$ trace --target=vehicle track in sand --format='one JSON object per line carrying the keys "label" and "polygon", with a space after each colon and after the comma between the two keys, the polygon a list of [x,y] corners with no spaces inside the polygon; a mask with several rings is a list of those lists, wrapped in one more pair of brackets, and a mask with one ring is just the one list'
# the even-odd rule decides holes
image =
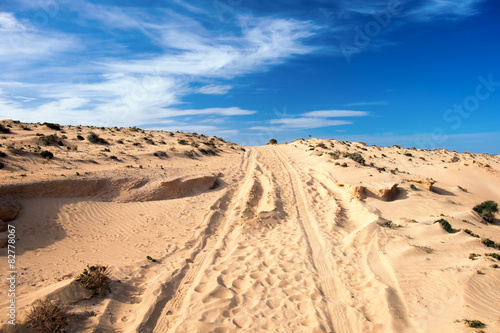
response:
{"label": "vehicle track in sand", "polygon": [[[393,283],[394,277],[379,254],[380,244],[375,240],[366,245],[362,241],[354,245],[367,254],[344,253],[343,246],[346,240],[355,238],[354,232],[363,228],[352,223],[346,213],[347,199],[339,192],[332,177],[296,164],[276,147],[261,147],[248,150],[242,163],[239,185],[227,190],[213,206],[205,221],[206,229],[200,233],[190,260],[163,285],[160,291],[162,295],[138,328],[138,332],[234,332],[240,330],[259,332],[263,330],[278,332],[384,332],[388,327],[379,322],[380,314],[395,317],[388,305],[376,310],[376,304],[387,304],[389,298],[400,300],[398,289]],[[399,312],[400,323],[393,323],[393,328],[406,328],[404,307],[402,303],[398,308],[404,310]],[[366,296],[358,291],[366,286],[369,292]]]}
{"label": "vehicle track in sand", "polygon": [[246,171],[246,175],[241,186],[237,189],[229,189],[216,204],[211,207],[211,211],[207,216],[207,227],[203,236],[202,240],[193,254],[193,257],[169,283],[168,293],[170,294],[163,302],[155,309],[147,322],[143,323],[139,329],[140,332],[166,332],[173,331],[186,318],[187,312],[186,310],[190,305],[189,301],[195,288],[199,283],[204,271],[223,244],[223,240],[228,233],[236,231],[241,226],[234,222],[238,220],[245,194],[252,188],[253,180],[253,171],[255,168],[255,156],[253,151],[249,150],[246,155],[246,161],[243,162],[242,169]]}

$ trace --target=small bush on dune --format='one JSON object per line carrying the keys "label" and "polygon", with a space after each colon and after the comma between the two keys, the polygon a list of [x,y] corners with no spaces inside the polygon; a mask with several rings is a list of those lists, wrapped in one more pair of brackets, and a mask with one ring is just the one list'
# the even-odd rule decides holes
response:
{"label": "small bush on dune", "polygon": [[1,151],[0,152],[0,157],[2,157],[2,158],[7,156],[7,154],[5,152]]}
{"label": "small bush on dune", "polygon": [[482,328],[486,326],[485,324],[478,320],[472,320],[464,319],[463,321],[468,327],[475,328]]}
{"label": "small bush on dune", "polygon": [[107,141],[101,138],[96,134],[92,132],[87,136],[87,140],[92,143],[99,144],[107,144]]}
{"label": "small bush on dune", "polygon": [[40,154],[43,158],[50,159],[52,159],[54,156],[52,152],[44,150],[45,151],[41,151]]}
{"label": "small bush on dune", "polygon": [[59,130],[61,129],[59,124],[44,122],[43,125],[51,129],[55,130]]}
{"label": "small bush on dune", "polygon": [[26,323],[35,333],[62,332],[66,332],[65,328],[69,321],[68,317],[65,312],[65,309],[52,301],[46,300],[43,301],[39,300],[37,302],[28,313]]}
{"label": "small bush on dune", "polygon": [[496,202],[492,201],[486,201],[476,206],[472,209],[476,212],[486,221],[491,223],[494,219],[494,215],[498,212],[498,205]]}
{"label": "small bush on dune", "polygon": [[347,157],[360,164],[365,165],[365,160],[361,154],[359,153],[351,153],[353,154],[348,153],[343,155],[345,156],[343,157]]}
{"label": "small bush on dune", "polygon": [[103,295],[110,290],[109,285],[110,280],[109,277],[109,271],[107,267],[100,265],[94,266],[88,266],[83,272],[76,280],[85,288],[92,291],[94,295]]}
{"label": "small bush on dune", "polygon": [[440,223],[443,229],[449,233],[453,232],[453,229],[450,223],[444,219],[441,219],[434,222],[435,223]]}
{"label": "small bush on dune", "polygon": [[1,123],[0,126],[0,133],[10,133],[10,129],[6,127],[4,127]]}
{"label": "small bush on dune", "polygon": [[84,140],[84,137],[80,135],[78,135],[75,137],[79,140]]}
{"label": "small bush on dune", "polygon": [[276,139],[272,138],[272,140],[271,138],[267,144],[274,145],[278,144],[278,141]]}
{"label": "small bush on dune", "polygon": [[46,136],[41,136],[39,139],[40,143],[47,146],[50,145],[60,142],[60,141],[57,135],[53,134]]}

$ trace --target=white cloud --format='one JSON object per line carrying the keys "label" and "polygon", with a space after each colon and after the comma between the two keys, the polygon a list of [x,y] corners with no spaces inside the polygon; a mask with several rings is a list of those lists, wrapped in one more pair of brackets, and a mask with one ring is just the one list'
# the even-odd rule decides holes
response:
{"label": "white cloud", "polygon": [[460,1],[448,0],[427,0],[419,7],[412,9],[407,12],[407,16],[420,21],[428,21],[436,18],[459,19],[475,15],[479,13],[478,4],[484,2],[484,0],[464,0]]}
{"label": "white cloud", "polygon": [[329,120],[321,118],[315,118],[301,117],[299,118],[291,118],[273,119],[267,122],[273,126],[254,126],[248,129],[255,130],[272,130],[277,131],[289,129],[308,129],[324,127],[336,126],[352,124],[353,123],[349,121],[337,120]]}
{"label": "white cloud", "polygon": [[228,91],[232,89],[232,85],[206,85],[198,89],[198,92],[202,94],[213,95],[222,95],[227,94]]}
{"label": "white cloud", "polygon": [[60,53],[71,50],[76,51],[81,49],[76,39],[65,34],[56,32],[44,32],[38,31],[27,22],[22,22],[15,17],[12,13],[0,12],[0,33],[2,37],[0,40],[0,64],[7,64],[11,65],[5,69],[9,70],[11,66],[15,68],[22,62],[29,61],[41,61]]}
{"label": "white cloud", "polygon": [[313,111],[301,114],[303,115],[301,116],[308,117],[319,117],[323,118],[338,117],[356,117],[367,116],[368,112],[363,111],[341,110],[321,110],[317,111]]}
{"label": "white cloud", "polygon": [[[193,94],[224,95],[234,87],[227,84],[217,84],[216,80],[233,78],[240,75],[264,71],[271,65],[278,64],[296,55],[312,52],[312,48],[305,45],[302,41],[313,34],[316,28],[311,23],[292,19],[240,17],[240,28],[224,34],[205,29],[200,23],[191,18],[184,17],[170,10],[161,10],[161,15],[134,8],[97,5],[81,0],[77,0],[67,5],[77,11],[83,24],[99,21],[98,27],[110,27],[118,29],[137,29],[164,49],[150,55],[138,54],[131,59],[130,53],[98,58],[89,63],[85,55],[77,53],[83,48],[91,49],[92,42],[82,39],[79,47],[71,48],[71,42],[76,40],[69,34],[51,32],[34,29],[30,30],[11,14],[3,12],[0,18],[0,27],[8,32],[23,31],[30,41],[23,46],[22,52],[34,56],[18,68],[6,66],[11,72],[7,81],[17,81],[20,85],[2,84],[5,117],[19,117],[31,121],[44,121],[43,116],[64,123],[74,123],[75,119],[84,124],[100,123],[119,125],[147,123],[157,123],[166,118],[190,115],[206,115],[237,116],[255,114],[255,110],[244,110],[237,107],[221,108],[187,109],[173,108],[182,103],[183,97]],[[16,58],[12,50],[2,38],[0,42],[0,62],[12,63],[12,58]],[[54,62],[41,65],[37,62],[50,54]],[[43,78],[45,83],[35,83],[32,78]],[[14,100],[13,96],[27,96],[27,99]],[[200,86],[208,81],[212,84]]]}
{"label": "white cloud", "polygon": [[227,116],[239,116],[255,114],[258,111],[240,109],[239,107],[230,107],[226,108],[216,108],[194,109],[188,109],[184,110],[174,109],[166,109],[165,111],[171,113],[171,116],[177,116],[200,115],[204,115],[215,114]]}

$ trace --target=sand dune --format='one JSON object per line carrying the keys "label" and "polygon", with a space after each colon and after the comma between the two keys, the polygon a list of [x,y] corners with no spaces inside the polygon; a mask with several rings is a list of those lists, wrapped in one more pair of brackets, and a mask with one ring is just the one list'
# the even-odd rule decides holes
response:
{"label": "sand dune", "polygon": [[[5,122],[13,127],[2,144],[8,156],[3,159],[1,195],[10,197],[22,208],[11,224],[16,225],[18,278],[17,283],[17,319],[21,324],[34,300],[46,298],[67,304],[71,316],[68,332],[473,332],[461,319],[482,321],[485,332],[500,332],[500,268],[491,267],[499,261],[484,253],[500,253],[480,242],[483,237],[500,243],[500,220],[487,224],[471,208],[486,200],[500,201],[500,157],[491,155],[370,146],[363,144],[318,139],[298,140],[284,145],[242,148],[219,139],[181,133],[139,132],[135,129],[110,130],[62,127],[68,137],[93,130],[108,141],[108,145],[93,144],[84,140],[64,139],[63,146],[49,146],[58,158],[46,161],[29,150],[37,139],[32,132],[53,133],[40,125],[33,131],[16,130],[21,124]],[[89,264],[102,264],[111,267],[111,290],[106,296],[92,297],[74,279]],[[1,329],[6,332],[29,332],[24,325],[8,326],[6,316],[0,318]],[[0,278],[6,278],[6,249],[1,249]],[[120,155],[121,162],[101,155],[103,148]],[[454,231],[448,234],[436,220],[447,219]],[[0,308],[5,309],[8,303],[5,288],[0,291]],[[155,142],[133,145],[144,136]],[[207,146],[216,154],[207,154],[198,149]],[[24,152],[13,153],[13,147],[24,145]],[[169,157],[157,153],[160,143]],[[473,237],[462,230],[467,228],[480,237]],[[468,259],[471,253],[481,254],[474,260]],[[139,136],[123,147],[133,134]]]}

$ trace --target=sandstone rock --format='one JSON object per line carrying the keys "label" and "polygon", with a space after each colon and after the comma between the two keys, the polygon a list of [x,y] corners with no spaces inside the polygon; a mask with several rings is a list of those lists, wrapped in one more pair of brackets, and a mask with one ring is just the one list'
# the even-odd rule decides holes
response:
{"label": "sandstone rock", "polygon": [[10,221],[16,218],[20,210],[20,208],[11,197],[0,197],[0,220],[6,221]]}
{"label": "sandstone rock", "polygon": [[365,187],[360,185],[342,184],[337,184],[338,186],[343,188],[349,193],[355,197],[361,200],[366,198]]}
{"label": "sandstone rock", "polygon": [[427,190],[431,191],[433,190],[432,187],[436,182],[435,180],[429,179],[408,179],[408,181],[420,184],[424,186]]}
{"label": "sandstone rock", "polygon": [[385,183],[387,184],[382,184],[372,185],[368,187],[367,186],[367,190],[371,192],[374,196],[378,197],[380,200],[385,201],[390,201],[394,200],[398,193],[398,183]]}

